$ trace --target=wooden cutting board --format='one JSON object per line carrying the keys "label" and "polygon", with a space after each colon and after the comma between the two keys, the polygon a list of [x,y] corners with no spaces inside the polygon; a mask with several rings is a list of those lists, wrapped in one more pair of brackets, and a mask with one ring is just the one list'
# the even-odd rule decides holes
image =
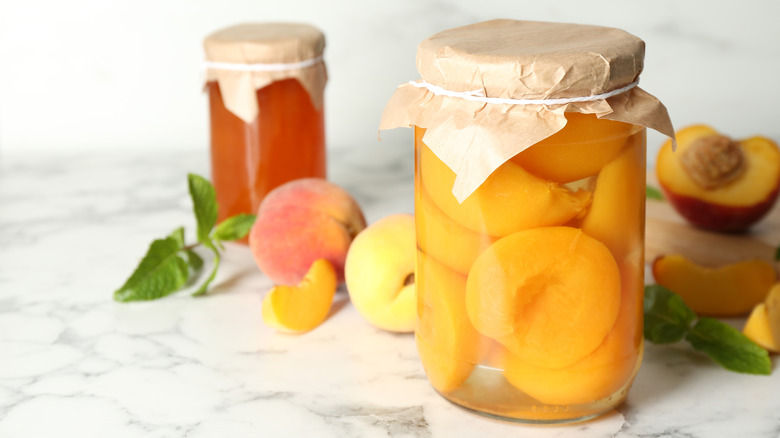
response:
{"label": "wooden cutting board", "polygon": [[[681,254],[700,264],[713,267],[755,258],[764,259],[773,263],[776,249],[780,244],[780,203],[775,205],[768,215],[747,232],[731,234],[709,232],[689,225],[668,202],[647,199],[646,208],[646,262],[651,263],[656,257],[666,254]],[[649,169],[647,181],[649,185],[660,189],[655,178],[654,171]]]}

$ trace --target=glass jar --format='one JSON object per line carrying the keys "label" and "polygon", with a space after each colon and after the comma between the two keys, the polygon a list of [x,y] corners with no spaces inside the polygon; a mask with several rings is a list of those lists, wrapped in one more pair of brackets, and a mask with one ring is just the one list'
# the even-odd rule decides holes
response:
{"label": "glass jar", "polygon": [[326,177],[325,135],[323,103],[324,86],[327,78],[322,56],[324,37],[320,31],[308,25],[287,23],[263,23],[238,25],[217,31],[205,39],[204,44],[207,55],[208,80],[206,88],[209,96],[211,169],[218,205],[218,221],[243,212],[255,214],[264,196],[275,187],[294,179],[309,177]]}
{"label": "glass jar", "polygon": [[[674,134],[666,112],[656,99],[635,87],[641,64],[636,37],[610,28],[497,20],[442,32],[420,44],[417,62],[424,80],[401,87],[386,108],[381,128],[415,126],[415,213],[418,253],[416,276],[418,308],[417,347],[426,375],[436,391],[458,405],[483,414],[530,423],[561,423],[588,419],[614,408],[624,399],[640,365],[643,348],[644,225],[646,130],[647,125]],[[599,77],[599,54],[617,52],[607,69],[625,74],[615,83],[608,76],[604,83],[586,85],[586,100],[581,100],[583,81],[572,81],[572,86],[550,96],[547,81],[562,82],[555,72],[578,70],[584,81]],[[639,70],[626,69],[624,51],[633,54]],[[579,47],[594,53],[593,59],[583,60]],[[630,102],[640,108],[656,108],[647,112],[628,110]],[[520,71],[525,84],[515,88]],[[537,89],[521,89],[527,84],[538,85]]]}

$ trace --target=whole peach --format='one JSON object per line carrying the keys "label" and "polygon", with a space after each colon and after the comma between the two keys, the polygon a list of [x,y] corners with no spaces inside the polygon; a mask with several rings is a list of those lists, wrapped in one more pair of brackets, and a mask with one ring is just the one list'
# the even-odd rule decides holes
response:
{"label": "whole peach", "polygon": [[300,282],[314,261],[321,258],[328,260],[336,270],[339,282],[344,282],[344,265],[347,252],[352,240],[366,225],[362,211],[352,196],[341,187],[319,178],[306,178],[292,181],[279,186],[268,194],[260,205],[255,222],[249,234],[249,244],[257,265],[275,284],[294,285]]}

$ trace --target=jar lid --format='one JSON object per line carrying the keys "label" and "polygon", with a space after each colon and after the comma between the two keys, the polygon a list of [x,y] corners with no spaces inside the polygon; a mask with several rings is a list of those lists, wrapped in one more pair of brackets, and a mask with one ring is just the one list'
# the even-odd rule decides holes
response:
{"label": "jar lid", "polygon": [[322,58],[325,42],[324,34],[312,25],[299,23],[251,23],[239,24],[216,31],[205,38],[203,42],[206,61],[206,81],[218,81],[221,90],[225,107],[245,122],[250,123],[258,114],[258,106],[255,91],[277,81],[290,78],[296,78],[307,91],[315,107],[321,109],[323,101],[322,95],[327,79],[327,72]]}
{"label": "jar lid", "polygon": [[247,64],[268,63],[294,63],[311,59],[321,56],[325,46],[325,39],[323,33],[313,26],[301,23],[248,23],[236,25],[219,30],[206,37],[203,43],[207,61]]}
{"label": "jar lid", "polygon": [[453,91],[483,90],[485,96],[500,98],[529,99],[544,99],[588,96],[601,94],[627,85],[635,81],[642,71],[645,45],[641,39],[619,29],[588,25],[509,20],[499,19],[447,30],[433,35],[418,45],[417,66],[423,80]]}
{"label": "jar lid", "polygon": [[601,118],[650,127],[674,139],[674,130],[665,107],[659,100],[638,87],[638,79],[643,67],[644,41],[622,30],[597,26],[510,20],[501,19],[474,24],[439,32],[418,45],[417,65],[422,79],[399,86],[383,112],[380,130],[401,127],[419,126],[426,129],[423,141],[456,175],[452,192],[461,203],[482,184],[493,171],[517,154],[561,130],[566,124],[565,112],[589,113]]}

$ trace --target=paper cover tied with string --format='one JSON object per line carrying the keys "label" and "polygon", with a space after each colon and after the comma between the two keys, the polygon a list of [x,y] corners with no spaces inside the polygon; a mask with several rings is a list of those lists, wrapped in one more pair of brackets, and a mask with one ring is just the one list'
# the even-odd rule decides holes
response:
{"label": "paper cover tied with string", "polygon": [[325,45],[325,39],[323,33],[311,25],[298,23],[248,23],[233,26],[219,30],[206,37],[203,43],[206,57],[206,80],[218,82],[226,108],[247,123],[251,123],[258,114],[258,106],[256,91],[276,81],[292,78],[297,79],[308,93],[316,109],[320,109],[323,104],[323,91],[327,81],[327,72],[322,56]]}
{"label": "paper cover tied with string", "polygon": [[643,66],[644,41],[619,29],[585,25],[508,20],[493,20],[439,32],[418,45],[417,66],[422,79],[399,86],[385,108],[379,130],[416,126],[426,129],[423,141],[457,175],[452,191],[460,203],[481,185],[493,171],[518,153],[561,130],[567,122],[563,112],[593,113],[597,117],[651,128],[673,138],[674,130],[665,107],[659,100],[637,86]]}

